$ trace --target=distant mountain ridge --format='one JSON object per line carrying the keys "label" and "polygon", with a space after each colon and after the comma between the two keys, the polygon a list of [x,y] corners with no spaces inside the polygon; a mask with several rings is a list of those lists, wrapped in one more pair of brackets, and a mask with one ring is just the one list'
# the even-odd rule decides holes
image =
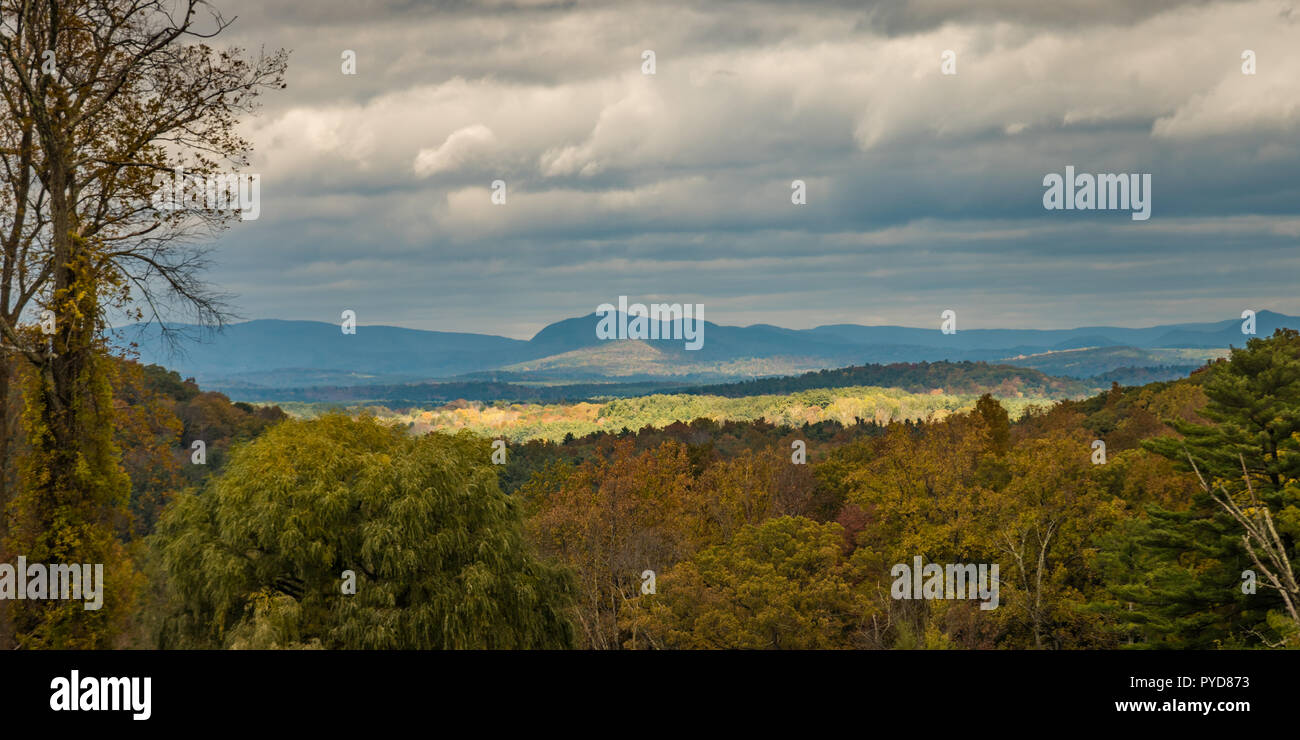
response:
{"label": "distant mountain ridge", "polygon": [[[324,322],[261,319],[231,325],[206,341],[186,342],[180,355],[169,353],[157,327],[128,326],[118,331],[119,343],[136,342],[142,362],[165,365],[210,387],[239,395],[240,389],[378,385],[482,378],[487,374],[502,382],[552,384],[570,382],[645,382],[716,383],[872,364],[975,361],[1031,368],[1047,374],[1082,379],[1122,369],[1133,371],[1163,367],[1179,372],[1226,353],[1227,347],[1245,343],[1240,319],[1131,328],[1094,326],[1060,330],[964,329],[948,335],[934,329],[893,326],[828,325],[800,331],[768,325],[737,327],[705,322],[703,348],[688,352],[681,340],[600,340],[596,334],[596,313],[551,323],[528,341],[475,333],[429,331],[386,326],[358,326],[354,335],[343,335],[338,325]],[[1260,310],[1256,317],[1258,337],[1270,334],[1278,327],[1300,328],[1300,318]],[[198,327],[170,324],[172,328],[198,336]]]}

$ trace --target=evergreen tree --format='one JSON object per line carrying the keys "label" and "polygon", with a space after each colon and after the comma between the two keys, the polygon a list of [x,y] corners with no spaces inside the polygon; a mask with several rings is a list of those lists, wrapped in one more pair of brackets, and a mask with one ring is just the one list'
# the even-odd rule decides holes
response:
{"label": "evergreen tree", "polygon": [[1156,505],[1148,507],[1146,520],[1133,527],[1131,536],[1150,558],[1142,558],[1150,572],[1115,588],[1116,596],[1134,606],[1121,614],[1153,644],[1175,647],[1274,644],[1286,637],[1286,627],[1280,627],[1276,614],[1284,605],[1279,591],[1260,585],[1256,593],[1242,593],[1244,572],[1256,568],[1243,543],[1244,528],[1214,497],[1242,495],[1249,487],[1277,524],[1282,548],[1295,568],[1295,544],[1300,531],[1300,436],[1300,332],[1280,328],[1271,338],[1250,338],[1245,348],[1233,349],[1230,358],[1209,368],[1202,387],[1209,401],[1201,415],[1212,423],[1170,421],[1181,437],[1162,437],[1143,444],[1189,472],[1195,470],[1207,483],[1185,509],[1174,510]]}

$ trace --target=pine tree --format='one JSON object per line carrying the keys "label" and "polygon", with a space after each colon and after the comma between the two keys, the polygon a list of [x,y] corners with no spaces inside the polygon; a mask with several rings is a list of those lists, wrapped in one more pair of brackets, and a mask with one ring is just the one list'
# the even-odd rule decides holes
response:
{"label": "pine tree", "polygon": [[1245,348],[1233,349],[1229,359],[1209,367],[1203,386],[1209,404],[1200,414],[1213,423],[1170,422],[1182,437],[1165,437],[1143,443],[1149,449],[1166,457],[1188,472],[1196,471],[1206,481],[1206,489],[1195,495],[1186,509],[1174,510],[1157,506],[1148,507],[1146,520],[1135,527],[1130,537],[1148,557],[1142,559],[1149,574],[1129,573],[1128,584],[1115,586],[1116,597],[1134,604],[1132,612],[1120,612],[1151,644],[1178,647],[1275,644],[1286,635],[1279,632],[1276,614],[1284,605],[1277,590],[1261,586],[1256,593],[1242,593],[1243,575],[1255,567],[1243,544],[1243,527],[1216,501],[1212,488],[1232,497],[1252,489],[1278,526],[1283,547],[1295,564],[1295,548],[1300,529],[1300,436],[1300,332],[1280,328],[1271,338],[1250,338]]}

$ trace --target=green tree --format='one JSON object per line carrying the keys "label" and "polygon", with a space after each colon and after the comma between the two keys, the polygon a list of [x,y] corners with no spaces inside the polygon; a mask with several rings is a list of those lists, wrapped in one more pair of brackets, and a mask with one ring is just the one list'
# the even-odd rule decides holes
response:
{"label": "green tree", "polygon": [[[535,557],[525,546],[517,504],[499,490],[488,442],[469,433],[415,437],[374,420],[330,414],[311,421],[287,421],[250,443],[235,448],[224,471],[201,493],[181,494],[164,513],[155,542],[175,596],[175,611],[161,635],[162,646],[307,647],[382,649],[475,648],[560,648],[572,645],[573,631],[566,615],[573,596],[570,576]],[[344,571],[355,574],[355,594],[344,593]]]}
{"label": "green tree", "polygon": [[12,503],[11,536],[31,562],[104,564],[104,578],[100,584],[105,602],[98,610],[88,610],[77,600],[29,600],[14,602],[14,638],[19,648],[85,649],[115,647],[136,601],[141,579],[117,534],[127,514],[131,483],[118,460],[121,455],[114,441],[113,406],[106,358],[101,351],[87,353],[74,402],[62,410],[76,422],[69,428],[76,446],[71,446],[47,424],[50,400],[39,392],[41,378],[30,368],[24,368],[27,403],[22,416],[29,450],[18,461],[19,478],[25,483]]}
{"label": "green tree", "polygon": [[693,487],[687,447],[672,441],[637,456],[631,439],[616,440],[608,456],[576,466],[559,465],[536,475],[517,494],[529,503],[528,531],[532,540],[548,555],[569,566],[576,574],[581,595],[574,607],[574,620],[581,628],[583,646],[595,649],[618,649],[624,641],[617,618],[621,605],[639,593],[644,570],[663,571],[689,552],[690,522],[685,503]]}
{"label": "green tree", "polygon": [[624,605],[621,616],[630,631],[639,638],[637,647],[689,649],[820,649],[855,647],[868,609],[860,589],[862,577],[844,553],[842,529],[837,523],[820,524],[803,517],[779,517],[741,529],[730,542],[705,549],[666,572],[656,583],[656,594],[642,596]]}
{"label": "green tree", "polygon": [[[1248,551],[1253,541],[1246,526],[1252,507],[1266,507],[1257,513],[1261,524],[1276,523],[1276,548],[1284,560],[1272,566],[1277,575],[1296,568],[1296,547],[1300,527],[1300,332],[1280,328],[1271,337],[1249,339],[1245,348],[1233,348],[1229,358],[1208,368],[1202,387],[1208,402],[1200,413],[1210,424],[1181,420],[1170,422],[1182,437],[1164,437],[1144,443],[1147,448],[1167,458],[1187,472],[1195,468],[1206,483],[1185,509],[1172,509],[1151,505],[1145,523],[1134,534],[1140,546],[1159,558],[1147,587],[1119,587],[1117,595],[1135,605],[1131,619],[1148,643],[1176,647],[1277,644],[1291,632],[1277,620],[1284,611],[1291,612],[1280,591],[1258,572],[1260,587],[1256,594],[1242,593],[1243,573],[1259,567]],[[1245,521],[1224,506],[1231,501],[1245,508]]]}
{"label": "green tree", "polygon": [[986,393],[979,398],[975,405],[974,412],[983,419],[989,435],[989,450],[996,455],[1006,454],[1010,447],[1010,421],[1008,413],[992,395]]}
{"label": "green tree", "polygon": [[1209,402],[1200,413],[1210,424],[1175,420],[1172,425],[1185,439],[1165,438],[1151,442],[1149,447],[1184,465],[1189,452],[1203,473],[1212,478],[1241,479],[1243,460],[1257,492],[1275,506],[1280,500],[1282,491],[1300,478],[1300,446],[1295,435],[1300,431],[1300,331],[1279,328],[1271,338],[1250,338],[1245,348],[1233,348],[1228,361],[1211,366],[1202,387]]}
{"label": "green tree", "polygon": [[1120,515],[1123,506],[1094,479],[1096,468],[1091,462],[1087,436],[1055,433],[1043,438],[1022,441],[1009,456],[1012,478],[1006,487],[982,499],[976,516],[977,530],[989,537],[992,553],[1001,564],[1002,605],[995,614],[1005,627],[1004,646],[1048,648],[1096,647],[1107,643],[1111,635],[1083,610],[1089,592],[1101,586],[1088,561],[1094,539],[1109,529]]}

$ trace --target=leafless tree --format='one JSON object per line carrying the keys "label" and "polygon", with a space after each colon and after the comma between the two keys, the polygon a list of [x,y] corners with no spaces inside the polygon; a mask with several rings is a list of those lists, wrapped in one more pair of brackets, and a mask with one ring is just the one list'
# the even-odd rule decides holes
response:
{"label": "leafless tree", "polygon": [[1241,540],[1255,567],[1263,576],[1262,585],[1278,591],[1290,619],[1300,632],[1300,584],[1297,580],[1286,546],[1274,525],[1272,514],[1267,504],[1261,501],[1254,490],[1243,456],[1239,455],[1246,489],[1245,495],[1231,493],[1221,484],[1212,488],[1201,473],[1190,453],[1186,453],[1188,460],[1197,476],[1201,486],[1242,528]]}

